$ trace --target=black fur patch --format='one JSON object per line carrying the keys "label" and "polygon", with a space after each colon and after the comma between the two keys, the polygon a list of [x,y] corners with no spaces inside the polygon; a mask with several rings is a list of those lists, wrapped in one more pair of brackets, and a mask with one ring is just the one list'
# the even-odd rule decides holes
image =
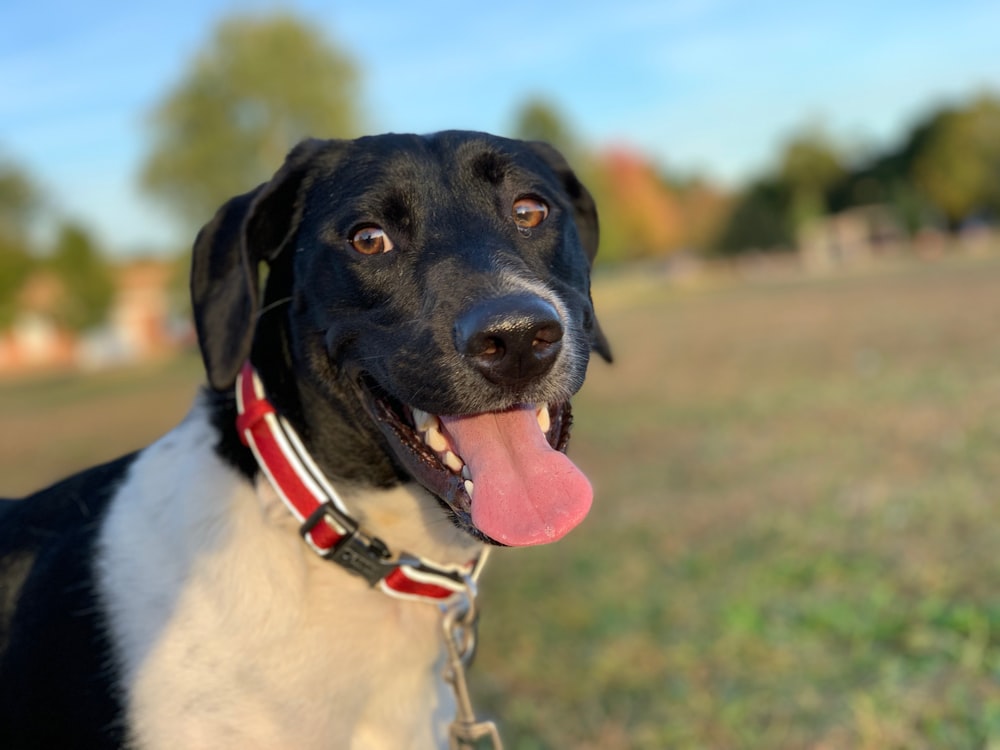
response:
{"label": "black fur patch", "polygon": [[475,158],[472,163],[471,168],[475,177],[495,186],[500,185],[503,181],[506,174],[509,162],[507,159],[493,152],[486,152]]}
{"label": "black fur patch", "polygon": [[110,500],[134,458],[133,454],[74,476],[23,500],[0,502],[0,648],[0,748],[7,750],[36,750],[40,748],[120,748],[124,742],[124,728],[119,724],[121,708],[106,627],[94,590],[94,543]]}

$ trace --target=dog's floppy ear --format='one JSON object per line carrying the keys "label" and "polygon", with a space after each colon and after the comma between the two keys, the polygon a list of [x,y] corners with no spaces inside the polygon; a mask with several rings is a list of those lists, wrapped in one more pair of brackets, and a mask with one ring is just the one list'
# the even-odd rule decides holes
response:
{"label": "dog's floppy ear", "polygon": [[[556,173],[571,200],[578,236],[592,268],[597,253],[599,242],[599,224],[595,200],[590,193],[577,177],[562,154],[550,144],[540,141],[535,141],[528,144],[536,154],[543,158]],[[591,347],[607,362],[612,362],[612,354],[608,341],[595,317],[593,321],[591,336]]]}
{"label": "dog's floppy ear", "polygon": [[319,149],[321,142],[310,140],[301,143],[290,152],[284,164],[270,181],[245,194],[233,198],[221,207],[213,218],[199,233],[194,244],[190,285],[196,331],[209,382],[212,388],[220,391],[231,387],[242,364],[250,354],[259,304],[259,263],[274,260],[294,233],[301,214],[298,197],[310,157]]}

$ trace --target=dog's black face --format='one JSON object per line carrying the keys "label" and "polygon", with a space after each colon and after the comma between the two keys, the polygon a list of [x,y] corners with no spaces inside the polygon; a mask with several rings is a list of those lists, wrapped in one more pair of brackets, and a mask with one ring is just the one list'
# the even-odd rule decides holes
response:
{"label": "dog's black face", "polygon": [[[589,485],[561,453],[569,437],[569,399],[583,383],[591,347],[611,358],[595,320],[589,294],[589,273],[597,242],[597,218],[592,199],[557,152],[549,147],[473,133],[447,132],[431,136],[387,135],[348,141],[307,141],[296,148],[274,180],[224,206],[196,242],[192,283],[196,322],[210,381],[215,390],[228,391],[243,360],[250,355],[274,403],[291,419],[324,469],[334,478],[385,486],[412,477],[438,497],[461,527],[478,537],[510,544],[531,544],[558,538],[589,508]],[[265,260],[270,268],[262,301],[258,301],[257,265]]]}

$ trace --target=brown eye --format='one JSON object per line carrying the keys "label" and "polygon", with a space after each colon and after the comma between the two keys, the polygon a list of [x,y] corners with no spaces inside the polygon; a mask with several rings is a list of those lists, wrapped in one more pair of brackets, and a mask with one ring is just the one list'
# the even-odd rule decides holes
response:
{"label": "brown eye", "polygon": [[367,255],[374,255],[389,252],[394,246],[387,234],[378,226],[370,225],[356,230],[348,242],[358,252]]}
{"label": "brown eye", "polygon": [[547,217],[549,210],[548,206],[538,198],[528,196],[518,199],[513,205],[512,212],[515,223],[519,228],[532,228],[537,226],[544,221]]}

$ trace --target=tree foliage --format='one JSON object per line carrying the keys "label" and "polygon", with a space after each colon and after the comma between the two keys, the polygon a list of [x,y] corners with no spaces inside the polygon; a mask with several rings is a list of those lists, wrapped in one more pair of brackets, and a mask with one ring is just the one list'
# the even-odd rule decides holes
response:
{"label": "tree foliage", "polygon": [[0,166],[0,328],[5,327],[13,321],[17,312],[17,293],[29,275],[34,263],[29,251],[27,236],[29,223],[40,202],[39,192],[32,181],[23,170],[11,163],[3,162]]}
{"label": "tree foliage", "polygon": [[857,206],[876,205],[887,207],[898,227],[912,234],[929,225],[957,230],[969,218],[996,222],[1000,215],[1000,99],[992,95],[983,95],[964,105],[937,109],[915,125],[897,145],[854,167],[820,130],[806,131],[788,141],[772,171],[742,190],[714,248],[727,255],[753,249],[792,247],[801,228],[828,214]]}
{"label": "tree foliage", "polygon": [[954,226],[979,212],[996,213],[1000,208],[1000,99],[983,96],[966,108],[943,110],[915,132],[910,171],[914,185],[941,211],[949,225]]}
{"label": "tree foliage", "polygon": [[890,207],[901,226],[912,233],[927,225],[936,225],[952,229],[960,227],[965,220],[977,217],[995,221],[1000,215],[1000,99],[991,95],[983,95],[965,105],[946,107],[934,111],[917,123],[897,146],[877,156],[848,175],[832,192],[832,207],[837,210],[854,205],[879,203]]}
{"label": "tree foliage", "polygon": [[0,235],[10,238],[22,237],[26,234],[28,224],[41,202],[40,192],[25,172],[14,164],[7,162],[0,162]]}
{"label": "tree foliage", "polygon": [[114,294],[114,282],[110,271],[89,235],[79,224],[67,223],[62,226],[47,265],[60,282],[63,290],[55,307],[50,313],[56,322],[69,329],[79,331],[99,324],[105,319]]}
{"label": "tree foliage", "polygon": [[152,117],[153,145],[142,173],[142,184],[193,228],[201,225],[222,202],[270,177],[290,148],[303,137],[346,137],[356,135],[359,128],[359,75],[352,61],[308,24],[285,13],[262,17],[234,17],[220,23],[207,47],[192,61],[180,81],[155,110]]}
{"label": "tree foliage", "polygon": [[712,246],[713,253],[724,255],[734,255],[749,252],[793,249],[795,240],[790,219],[792,202],[792,197],[787,183],[772,178],[757,180],[740,194]]}
{"label": "tree foliage", "polygon": [[795,248],[797,236],[802,229],[829,212],[831,192],[848,171],[840,151],[823,130],[812,126],[797,133],[782,147],[776,166],[769,174],[752,182],[739,194],[728,217],[721,227],[711,248],[718,254],[729,255],[750,251],[789,250]]}
{"label": "tree foliage", "polygon": [[17,316],[18,308],[17,294],[28,277],[33,267],[33,260],[24,247],[14,239],[0,234],[0,330],[10,325]]}
{"label": "tree foliage", "polygon": [[640,155],[633,152],[617,149],[601,155],[593,172],[593,189],[602,217],[602,240],[600,257],[605,261],[617,262],[652,258],[665,255],[680,248],[683,244],[684,220],[677,197],[651,164]]}
{"label": "tree foliage", "polygon": [[514,118],[513,136],[521,139],[545,141],[557,147],[567,158],[581,180],[594,196],[598,209],[601,229],[600,251],[597,257],[599,263],[616,263],[663,256],[682,249],[699,249],[705,247],[725,209],[725,196],[710,184],[700,179],[673,180],[662,174],[652,162],[639,152],[623,148],[615,148],[596,153],[587,150],[555,105],[538,96],[525,100]]}
{"label": "tree foliage", "polygon": [[579,144],[575,135],[560,111],[551,103],[540,97],[533,97],[523,103],[516,114],[513,132],[515,138],[547,142],[562,152],[572,162],[580,157]]}
{"label": "tree foliage", "polygon": [[788,203],[783,221],[788,224],[787,230],[796,233],[828,212],[829,207],[828,194],[831,189],[846,173],[844,161],[837,148],[823,130],[818,128],[810,128],[793,136],[783,149],[776,177],[779,189],[788,192]]}

